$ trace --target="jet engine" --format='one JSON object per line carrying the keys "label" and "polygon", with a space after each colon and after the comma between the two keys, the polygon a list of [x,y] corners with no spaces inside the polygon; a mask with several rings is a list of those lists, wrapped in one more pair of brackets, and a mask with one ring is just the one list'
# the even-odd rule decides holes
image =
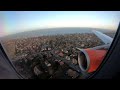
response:
{"label": "jet engine", "polygon": [[90,73],[96,71],[96,70],[103,60],[107,52],[107,50],[102,49],[104,50],[98,50],[91,48],[87,49],[79,49],[80,51],[78,54],[78,62],[80,69],[84,72]]}

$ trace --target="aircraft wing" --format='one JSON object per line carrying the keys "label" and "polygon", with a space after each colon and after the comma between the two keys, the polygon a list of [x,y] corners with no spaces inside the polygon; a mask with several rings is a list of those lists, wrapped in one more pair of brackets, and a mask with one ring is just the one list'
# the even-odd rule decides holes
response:
{"label": "aircraft wing", "polygon": [[106,44],[111,44],[113,40],[114,39],[106,35],[101,32],[93,30],[91,31],[99,38]]}

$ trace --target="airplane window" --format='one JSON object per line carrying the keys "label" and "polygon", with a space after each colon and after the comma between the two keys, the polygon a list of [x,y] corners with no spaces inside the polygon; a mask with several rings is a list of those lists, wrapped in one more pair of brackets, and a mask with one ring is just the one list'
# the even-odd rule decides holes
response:
{"label": "airplane window", "polygon": [[94,73],[102,62],[112,42],[116,32],[119,22],[120,16],[120,12],[118,11],[33,11],[0,11],[0,37],[1,43],[6,53],[18,72],[26,79],[82,79],[83,73],[85,73],[85,76],[89,76],[92,73]]}

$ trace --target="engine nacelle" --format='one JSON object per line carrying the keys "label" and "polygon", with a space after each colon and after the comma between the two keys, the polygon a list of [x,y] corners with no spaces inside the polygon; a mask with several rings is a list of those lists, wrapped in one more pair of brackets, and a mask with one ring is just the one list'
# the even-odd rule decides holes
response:
{"label": "engine nacelle", "polygon": [[95,71],[101,63],[103,60],[107,52],[107,50],[102,50],[88,49],[80,49],[80,52],[78,54],[78,61],[80,69],[84,72],[90,73]]}

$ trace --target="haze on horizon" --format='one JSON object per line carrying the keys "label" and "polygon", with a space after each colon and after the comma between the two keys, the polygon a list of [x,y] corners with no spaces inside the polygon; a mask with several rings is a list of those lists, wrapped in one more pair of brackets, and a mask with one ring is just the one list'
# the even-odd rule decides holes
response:
{"label": "haze on horizon", "polygon": [[66,27],[83,27],[96,28],[100,28],[112,30],[116,30],[118,26],[120,19],[120,11],[0,11],[0,36],[3,36],[12,34],[21,32],[34,30],[38,29],[49,28]]}

